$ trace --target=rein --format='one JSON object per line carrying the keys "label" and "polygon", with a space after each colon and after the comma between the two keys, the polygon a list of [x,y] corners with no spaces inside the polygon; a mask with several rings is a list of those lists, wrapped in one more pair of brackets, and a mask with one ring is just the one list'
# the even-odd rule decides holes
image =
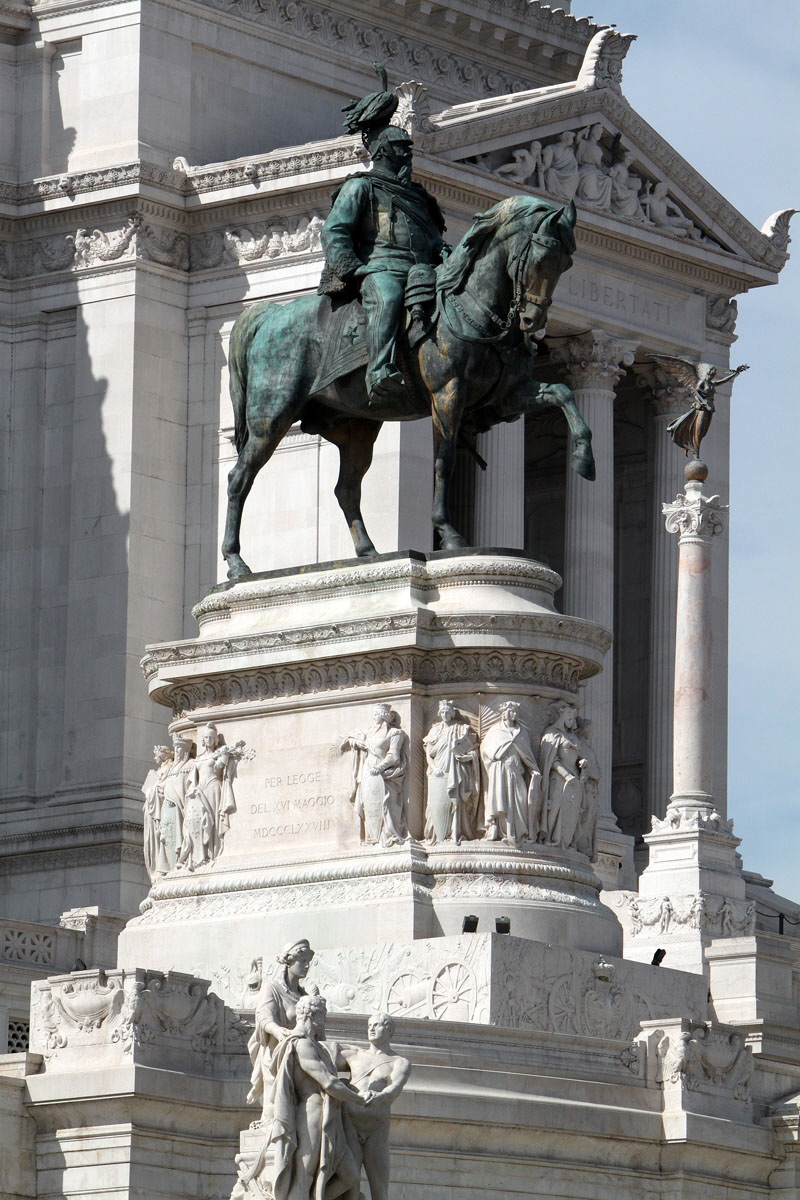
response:
{"label": "rein", "polygon": [[[487,335],[482,332],[485,326],[478,323],[453,292],[440,294],[438,307],[450,332],[461,340],[473,343],[490,344],[500,342],[510,330],[524,304],[533,304],[546,309],[553,303],[550,298],[537,295],[526,290],[524,284],[525,273],[532,248],[534,242],[549,247],[558,245],[553,240],[540,238],[534,231],[526,241],[522,249],[512,260],[514,265],[513,282],[513,298],[505,319],[500,318],[497,314],[464,286],[463,293],[485,318],[497,328],[497,332]],[[466,323],[476,330],[476,334],[467,334],[454,329],[447,315],[446,304],[450,305]]]}

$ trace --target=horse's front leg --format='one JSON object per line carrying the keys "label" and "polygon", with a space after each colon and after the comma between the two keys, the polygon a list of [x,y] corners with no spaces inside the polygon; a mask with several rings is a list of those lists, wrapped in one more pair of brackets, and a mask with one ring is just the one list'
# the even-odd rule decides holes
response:
{"label": "horse's front leg", "polygon": [[451,523],[449,502],[450,484],[455,466],[457,438],[464,405],[458,393],[457,381],[451,379],[443,388],[434,394],[432,410],[434,441],[434,489],[432,523],[439,536],[441,550],[461,549],[467,546],[467,542]]}
{"label": "horse's front leg", "polygon": [[591,449],[591,430],[583,418],[570,388],[564,383],[538,383],[531,380],[525,388],[509,390],[510,400],[503,406],[517,413],[530,413],[539,408],[551,408],[553,404],[563,412],[572,437],[572,452],[569,466],[585,479],[596,479],[595,457]]}

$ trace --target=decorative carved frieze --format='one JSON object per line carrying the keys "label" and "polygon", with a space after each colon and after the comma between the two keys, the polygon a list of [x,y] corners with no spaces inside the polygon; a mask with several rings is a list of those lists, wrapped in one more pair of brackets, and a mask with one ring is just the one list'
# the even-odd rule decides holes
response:
{"label": "decorative carved frieze", "polygon": [[10,244],[10,256],[13,261],[12,276],[19,278],[60,271],[94,269],[104,265],[135,260],[156,262],[182,271],[189,270],[188,235],[144,219],[138,215],[131,215],[118,228],[86,230],[80,227],[75,233],[48,236]]}
{"label": "decorative carved frieze", "polygon": [[227,264],[241,265],[253,262],[281,260],[291,256],[321,253],[320,232],[324,221],[315,213],[308,217],[302,217],[290,227],[270,221],[238,226],[196,235],[191,240],[190,262],[193,270],[211,269]]}
{"label": "decorative carved frieze", "polygon": [[208,993],[209,981],[178,973],[120,969],[112,971],[89,970],[35,982],[32,1005],[31,1046],[44,1056],[47,1070],[79,1070],[87,1067],[112,1065],[133,1057],[133,1061],[192,1071],[211,1069],[213,1051],[221,1035],[220,1001]]}
{"label": "decorative carved frieze", "polygon": [[578,205],[675,237],[720,246],[686,214],[669,192],[669,183],[636,160],[635,153],[624,146],[619,133],[613,135],[599,122],[535,140],[518,147],[508,148],[466,160],[506,181],[536,190],[552,199],[562,201],[574,199]]}
{"label": "decorative carved frieze", "polygon": [[751,935],[755,930],[755,903],[728,898],[712,897],[701,891],[691,896],[647,898],[632,896],[627,897],[627,904],[631,934],[635,937],[645,932],[666,934],[680,928],[699,930],[718,936],[740,936]]}
{"label": "decorative carved frieze", "polygon": [[444,651],[418,649],[345,656],[333,661],[322,661],[316,664],[284,666],[227,672],[224,677],[164,686],[158,694],[173,706],[176,715],[227,705],[285,699],[301,695],[372,686],[378,678],[386,682],[411,681],[427,685],[469,682],[499,682],[543,686],[576,693],[585,666],[565,655],[510,650],[498,647],[490,652]]}
{"label": "decorative carved frieze", "polygon": [[[370,65],[376,61],[383,63],[391,75],[403,78],[412,75],[455,96],[490,96],[522,90],[532,85],[530,74],[514,74],[447,51],[445,47],[390,27],[374,25],[375,13],[368,24],[306,0],[293,0],[292,4],[279,0],[203,0],[210,6],[256,22],[260,25],[296,40],[306,54],[311,41],[319,50]],[[568,16],[565,21],[572,32],[577,28]]]}

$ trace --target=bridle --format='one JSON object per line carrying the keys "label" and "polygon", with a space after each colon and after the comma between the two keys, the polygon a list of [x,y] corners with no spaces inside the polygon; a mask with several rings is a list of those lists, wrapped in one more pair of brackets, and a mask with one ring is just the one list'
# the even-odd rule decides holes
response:
{"label": "bridle", "polygon": [[563,250],[560,241],[551,237],[544,237],[533,231],[527,238],[521,250],[510,258],[508,265],[513,285],[512,300],[506,317],[502,319],[472,292],[468,292],[468,285],[464,286],[463,293],[468,294],[471,302],[490,323],[497,329],[496,333],[481,336],[484,326],[478,323],[461,303],[458,296],[453,293],[442,293],[441,299],[446,301],[466,323],[477,331],[474,335],[456,331],[448,321],[444,304],[439,305],[450,332],[460,339],[469,342],[488,344],[498,342],[505,337],[523,309],[528,305],[534,305],[546,310],[552,303],[552,298],[530,292],[525,287],[525,277],[533,245],[537,244],[546,248]]}

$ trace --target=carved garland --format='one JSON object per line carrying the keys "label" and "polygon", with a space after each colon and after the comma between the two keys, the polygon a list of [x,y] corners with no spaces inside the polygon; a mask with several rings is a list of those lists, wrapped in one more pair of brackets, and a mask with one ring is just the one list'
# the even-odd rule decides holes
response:
{"label": "carved garland", "polygon": [[581,680],[592,673],[592,666],[566,655],[499,650],[487,652],[420,650],[348,657],[311,665],[286,666],[231,672],[221,678],[163,686],[155,697],[162,703],[171,705],[176,717],[201,709],[285,699],[301,695],[396,683],[415,683],[425,686],[440,684],[490,682],[554,688],[574,694]]}

